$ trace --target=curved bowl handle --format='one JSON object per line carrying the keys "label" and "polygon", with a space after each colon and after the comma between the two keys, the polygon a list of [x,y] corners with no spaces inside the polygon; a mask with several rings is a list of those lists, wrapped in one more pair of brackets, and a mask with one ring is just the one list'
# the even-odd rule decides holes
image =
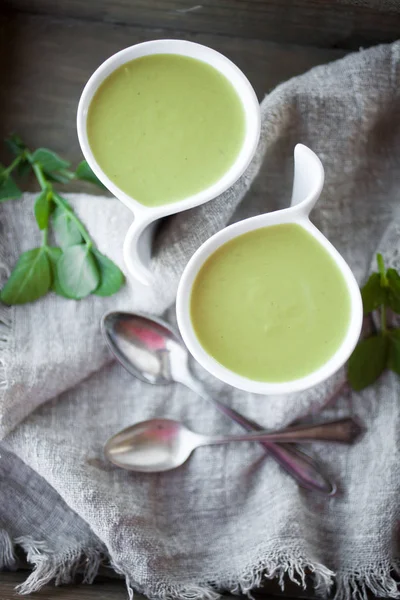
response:
{"label": "curved bowl handle", "polygon": [[297,144],[294,151],[294,178],[291,203],[291,207],[298,207],[299,213],[304,216],[308,216],[320,196],[324,182],[324,168],[318,156],[309,148],[302,144]]}
{"label": "curved bowl handle", "polygon": [[[324,171],[321,161],[314,152],[303,144],[297,144],[294,151],[294,158],[295,164],[291,208],[297,211],[299,216],[307,217],[317,201],[323,188],[324,180]],[[153,278],[150,267],[153,237],[159,218],[154,219],[154,214],[151,219],[137,215],[129,229],[124,242],[123,252],[125,263],[130,275],[145,285],[151,285]]]}
{"label": "curved bowl handle", "polygon": [[136,218],[130,227],[124,241],[123,254],[125,263],[130,275],[145,285],[151,285],[153,278],[152,274],[150,270],[150,265],[154,232],[156,228],[158,219],[154,220],[141,220]]}

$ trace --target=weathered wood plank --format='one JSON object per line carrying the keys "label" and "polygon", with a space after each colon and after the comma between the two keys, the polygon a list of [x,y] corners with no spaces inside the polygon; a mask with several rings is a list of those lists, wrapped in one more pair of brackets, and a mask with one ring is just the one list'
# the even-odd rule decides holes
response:
{"label": "weathered wood plank", "polygon": [[391,41],[398,37],[400,30],[400,3],[395,0],[220,0],[138,0],[64,0],[6,0],[14,9],[30,13],[39,13],[62,17],[73,17],[153,28],[186,32],[200,32],[274,41],[282,43],[295,43],[357,50],[359,46]]}
{"label": "weathered wood plank", "polygon": [[[29,596],[33,600],[127,600],[127,594],[124,581],[115,579],[109,580],[102,577],[95,580],[94,585],[75,585],[55,587],[51,585],[46,586],[38,592]],[[254,594],[255,598],[262,600],[309,600],[315,597],[309,592],[305,591],[300,587],[288,581],[288,585],[286,592],[282,592],[279,586],[272,584],[271,589],[269,583],[264,592]],[[0,600],[18,600],[15,591],[15,587],[26,579],[28,573],[18,571],[11,573],[0,573]],[[224,596],[224,600],[241,600],[239,596],[233,596],[229,595]],[[146,600],[141,594],[135,594],[135,600]]]}
{"label": "weathered wood plank", "polygon": [[[111,580],[99,579],[92,585],[80,585],[53,587],[53,585],[45,586],[41,591],[28,596],[34,600],[127,600],[127,594],[126,587],[123,581],[119,580]],[[14,588],[28,577],[28,573],[19,571],[12,573],[0,573],[0,596],[1,600],[16,600],[17,596]],[[143,596],[135,594],[135,600],[144,600]]]}
{"label": "weathered wood plank", "polygon": [[[2,82],[0,89],[0,140],[11,132],[18,132],[31,147],[48,146],[64,155],[76,164],[82,158],[77,138],[75,121],[78,100],[83,87],[91,73],[102,61],[115,52],[129,45],[146,40],[165,37],[166,32],[97,22],[93,23],[74,19],[58,19],[50,17],[11,13],[0,20],[0,54],[3,63],[0,67]],[[246,73],[261,98],[280,82],[305,71],[315,65],[341,57],[344,53],[340,51],[286,45],[207,34],[180,34],[176,32],[167,32],[173,37],[183,37],[211,46],[227,55]],[[0,162],[6,158],[4,148],[0,148]]]}

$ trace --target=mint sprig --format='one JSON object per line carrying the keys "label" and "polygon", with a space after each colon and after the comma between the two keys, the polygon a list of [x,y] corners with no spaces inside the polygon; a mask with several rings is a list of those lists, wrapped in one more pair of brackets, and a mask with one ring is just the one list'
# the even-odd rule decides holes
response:
{"label": "mint sprig", "polygon": [[348,362],[348,379],[351,386],[354,390],[359,391],[372,384],[388,369],[400,375],[400,329],[390,327],[388,323],[388,309],[400,315],[400,276],[395,269],[390,268],[386,270],[382,255],[378,253],[377,258],[378,271],[371,274],[368,280],[361,290],[364,314],[366,316],[376,312],[380,313],[380,328],[375,334],[361,340],[356,347]]}
{"label": "mint sprig", "polygon": [[[70,163],[48,148],[38,148],[32,153],[18,136],[13,136],[5,142],[15,157],[8,167],[0,166],[0,202],[18,199],[23,193],[13,178],[22,176],[29,170],[33,172],[40,186],[40,192],[34,202],[33,211],[38,227],[42,233],[42,246],[21,254],[9,278],[0,293],[0,300],[9,305],[33,302],[51,291],[65,298],[79,300],[91,294],[108,297],[118,291],[124,283],[124,275],[116,264],[96,249],[95,243],[85,226],[75,213],[68,201],[54,189],[54,183],[66,184],[76,178],[93,183],[103,187],[86,162],[81,162],[76,171],[70,171]],[[59,246],[53,246],[48,243],[50,228],[54,234]]]}

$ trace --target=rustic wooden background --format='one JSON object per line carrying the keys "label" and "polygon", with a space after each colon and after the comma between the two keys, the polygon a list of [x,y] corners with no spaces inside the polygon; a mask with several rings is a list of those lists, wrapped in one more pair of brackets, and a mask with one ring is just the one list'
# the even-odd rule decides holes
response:
{"label": "rustic wooden background", "polygon": [[[82,159],[75,130],[76,107],[83,86],[95,68],[110,55],[125,47],[145,40],[168,37],[188,39],[208,45],[227,55],[247,74],[260,99],[280,82],[304,72],[316,65],[340,58],[348,52],[379,43],[387,43],[400,37],[400,0],[0,0],[0,140],[12,132],[18,132],[31,147],[49,146],[76,164]],[[55,589],[49,586],[31,597],[43,600],[121,600],[127,598],[123,581],[101,579],[92,587],[78,585]],[[0,574],[0,600],[15,599],[14,588],[27,574],[22,572]],[[289,586],[285,595],[310,598],[310,592]],[[279,589],[274,581],[263,590],[263,598],[279,594]],[[0,161],[7,161],[6,151],[0,147]]]}

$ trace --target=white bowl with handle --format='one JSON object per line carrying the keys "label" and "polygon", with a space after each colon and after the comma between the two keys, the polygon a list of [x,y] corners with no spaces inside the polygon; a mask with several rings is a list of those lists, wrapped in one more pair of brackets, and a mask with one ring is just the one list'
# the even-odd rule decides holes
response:
{"label": "white bowl with handle", "polygon": [[[177,296],[177,321],[184,342],[195,359],[209,372],[222,381],[245,391],[262,394],[283,394],[300,391],[311,387],[321,382],[337,371],[348,360],[360,336],[363,314],[363,308],[359,287],[351,270],[343,258],[325,236],[310,222],[309,215],[322,191],[324,180],[324,170],[321,162],[314,152],[302,144],[298,144],[295,149],[295,170],[291,204],[289,208],[246,219],[227,227],[211,237],[197,250],[188,263],[180,280]],[[336,351],[321,367],[301,378],[284,382],[274,382],[256,381],[235,373],[221,364],[204,349],[197,337],[190,318],[190,303],[193,284],[205,261],[222,245],[236,237],[253,230],[287,223],[294,223],[299,225],[312,235],[331,256],[340,270],[347,286],[350,299],[350,316],[348,328],[340,346]]]}
{"label": "white bowl with handle", "polygon": [[[153,235],[158,220],[169,215],[192,208],[215,198],[232,186],[243,173],[249,164],[256,150],[259,139],[261,121],[259,104],[255,93],[249,81],[238,67],[222,54],[208,47],[188,41],[164,39],[141,43],[122,50],[109,58],[92,74],[83,91],[79,102],[77,116],[77,129],[79,141],[84,156],[92,170],[111,193],[125,204],[133,212],[134,220],[124,241],[124,259],[129,273],[144,284],[151,284],[152,278],[149,268]],[[245,133],[242,146],[234,162],[221,178],[212,185],[196,194],[179,201],[155,207],[147,207],[142,204],[119,188],[107,175],[98,164],[92,152],[87,136],[87,117],[90,104],[98,88],[109,75],[124,64],[138,58],[156,54],[177,54],[200,60],[212,66],[228,79],[236,91],[244,109],[245,125]]]}

